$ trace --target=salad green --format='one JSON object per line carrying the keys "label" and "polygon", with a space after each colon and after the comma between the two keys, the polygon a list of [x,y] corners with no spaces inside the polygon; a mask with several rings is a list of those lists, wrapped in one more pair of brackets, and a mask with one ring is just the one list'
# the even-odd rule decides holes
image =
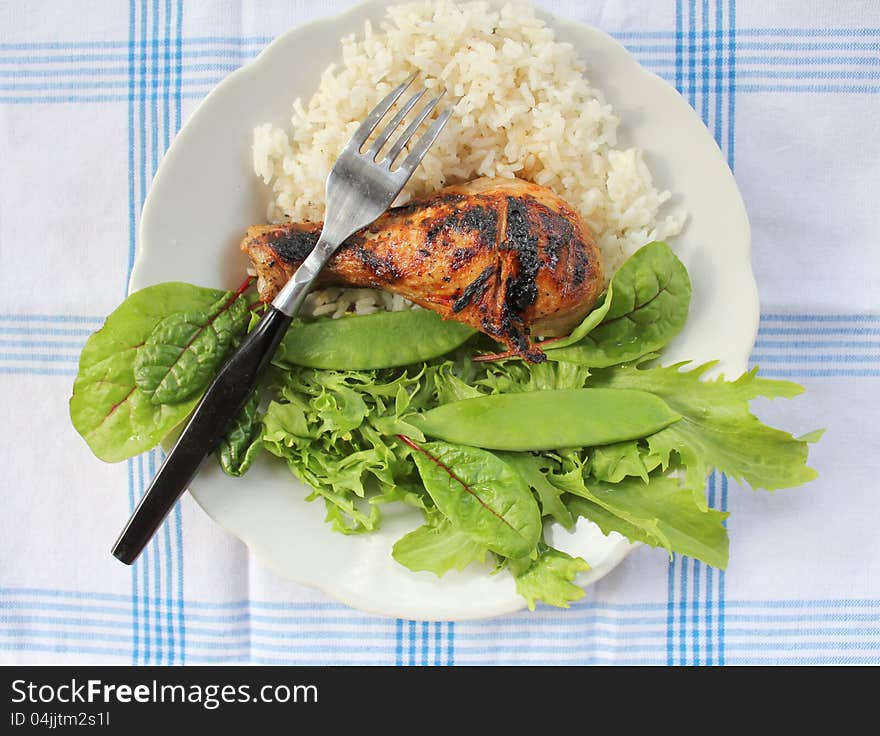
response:
{"label": "salad green", "polygon": [[[417,510],[424,522],[393,545],[393,559],[411,570],[442,574],[492,562],[495,573],[510,574],[530,608],[538,601],[564,607],[585,594],[575,581],[588,564],[548,545],[542,529],[550,521],[571,529],[580,517],[636,541],[725,567],[728,559],[727,514],[707,507],[704,481],[714,468],[754,487],[771,490],[798,485],[817,477],[807,463],[808,446],[820,433],[800,437],[766,426],[749,411],[749,402],[758,396],[791,398],[803,390],[794,383],[759,378],[755,369],[732,381],[705,376],[714,364],[662,366],[660,350],[684,327],[691,293],[686,269],[664,243],[651,243],[634,254],[616,273],[601,303],[567,336],[542,342],[548,361],[532,365],[502,351],[486,336],[422,310],[318,320],[298,320],[284,340],[258,393],[250,400],[216,452],[222,469],[232,476],[244,475],[259,454],[277,457],[311,490],[308,500],[322,499],[332,528],[348,535],[377,530],[385,503],[403,503]],[[257,318],[248,296],[182,284],[161,284],[132,294],[85,345],[70,404],[72,422],[99,458],[117,461],[149,449],[184,421],[225,356]]]}
{"label": "salad green", "polygon": [[[151,362],[153,358],[143,359],[142,348],[151,353],[155,341],[154,330],[163,333],[168,318],[180,319],[178,315],[199,313],[202,317],[201,333],[208,330],[205,315],[219,302],[228,303],[233,293],[176,282],[171,282],[148,287],[129,296],[107,319],[103,327],[90,337],[82,351],[70,405],[72,423],[98,458],[110,462],[119,461],[151,449],[189,415],[209,380],[202,374],[196,375],[197,365],[186,361],[176,374],[182,388],[181,395],[174,395],[170,383],[159,392],[160,402],[154,402],[155,393],[142,388],[146,377],[137,378],[138,367]],[[162,370],[176,368],[172,358]],[[192,350],[183,350],[178,355],[191,354]]]}
{"label": "salad green", "polygon": [[448,403],[411,417],[410,421],[426,435],[461,444],[496,450],[535,451],[583,446],[600,446],[620,441],[649,436],[681,419],[663,400],[648,392],[627,389],[578,388],[487,395]]}
{"label": "salad green", "polygon": [[409,365],[443,355],[460,346],[474,334],[475,330],[461,323],[444,320],[434,312],[423,310],[407,310],[394,312],[378,312],[353,321],[349,319],[326,319],[309,322],[297,320],[283,341],[275,361],[286,365],[328,369],[364,370]]}
{"label": "salad green", "polygon": [[[639,252],[639,257],[627,260],[614,275],[613,285],[602,307],[593,319],[599,321],[581,336],[575,341],[564,340],[548,346],[547,354],[552,360],[567,361],[591,367],[604,367],[629,362],[660,349],[681,331],[687,318],[691,292],[690,281],[685,267],[664,242],[656,242],[644,246]],[[578,335],[584,325],[572,334]]]}
{"label": "salad green", "polygon": [[413,457],[425,488],[438,511],[453,527],[470,536],[473,541],[502,556],[515,558],[528,556],[535,548],[541,535],[541,514],[536,500],[531,493],[528,485],[518,472],[490,452],[476,448],[440,442],[418,444],[402,435],[402,440],[416,451]]}
{"label": "salad green", "polygon": [[224,294],[207,309],[173,313],[161,320],[154,328],[144,343],[137,348],[134,365],[134,375],[137,386],[153,404],[159,405],[179,402],[206,388],[220,366],[223,358],[234,341],[242,335],[247,325],[248,307],[246,297]]}

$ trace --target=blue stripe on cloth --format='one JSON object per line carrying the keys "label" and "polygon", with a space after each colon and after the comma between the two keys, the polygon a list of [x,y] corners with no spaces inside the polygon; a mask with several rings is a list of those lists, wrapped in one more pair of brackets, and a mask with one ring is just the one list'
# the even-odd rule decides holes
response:
{"label": "blue stripe on cloth", "polygon": [[[880,636],[880,609],[861,613],[854,601],[845,601],[841,608],[823,613],[793,613],[793,611],[810,610],[811,601],[789,601],[775,613],[736,613],[737,609],[759,609],[746,601],[732,601],[727,606],[735,610],[727,613],[727,622],[737,625],[726,629],[727,636],[826,636],[856,633],[862,636]],[[243,638],[254,637],[325,637],[356,638],[365,636],[365,632],[392,641],[397,636],[385,619],[348,616],[327,619],[317,616],[293,616],[285,614],[255,617],[254,621],[267,627],[251,626],[247,617],[223,616],[198,616],[192,613],[193,619],[208,626],[190,626],[191,637]],[[475,630],[459,634],[462,640],[478,639],[488,633],[499,635],[503,632],[506,639],[517,635],[535,640],[556,637],[559,629],[576,632],[614,635],[621,627],[640,630],[657,638],[658,643],[665,640],[665,616],[633,617],[617,612],[611,615],[599,615],[589,611],[575,611],[568,621],[533,613],[533,619],[503,619],[479,624]],[[107,613],[93,606],[69,604],[52,606],[16,601],[3,603],[3,622],[19,624],[33,623],[46,624],[52,627],[71,626],[130,630],[130,611]],[[536,624],[535,630],[516,632],[522,626],[533,620]],[[701,601],[696,607],[707,612],[712,610],[709,601]],[[237,624],[245,624],[239,629],[213,628],[209,626],[227,626]],[[769,625],[797,625],[796,628],[765,628]],[[378,631],[383,625],[388,630]],[[49,633],[58,633],[54,628]]]}
{"label": "blue stripe on cloth", "polygon": [[[124,70],[114,65],[124,62],[133,54],[137,60],[153,57],[155,41],[152,37],[146,46],[120,41],[119,51],[95,53],[32,53],[40,48],[20,49],[12,55],[0,55],[0,64],[12,66],[56,64],[61,65],[99,64],[97,67],[84,67],[90,70],[103,68],[112,73],[124,74]],[[749,40],[750,32],[738,29],[736,33],[736,44],[741,50],[774,52],[821,51],[844,51],[851,52],[880,50],[880,38],[870,41],[854,41],[841,34],[828,34],[822,38],[841,37],[840,41],[814,40],[791,41],[796,38],[807,39],[817,37],[786,33],[785,39]],[[251,58],[263,49],[257,44],[229,44],[220,39],[204,39],[204,43],[196,43],[197,39],[189,38],[181,41],[180,58],[222,60]],[[684,43],[681,0],[676,0],[676,30],[669,32],[667,42],[642,43],[625,32],[610,30],[611,35],[622,41],[632,53],[668,53],[671,57],[680,53],[680,45]],[[714,31],[701,32],[701,44],[711,49],[728,49],[731,42],[730,33],[719,25]],[[162,50],[177,48],[177,37],[166,43],[160,38],[158,44]],[[696,47],[696,39],[688,36],[688,46]],[[772,59],[772,55],[760,59],[759,64]],[[751,63],[753,59],[745,59],[744,63]],[[266,44],[273,39],[265,39]]]}
{"label": "blue stripe on cloth", "polygon": [[[130,609],[131,613],[132,641],[131,659],[133,663],[137,663],[140,655],[140,642],[138,622],[139,611],[137,603],[138,587],[137,573],[134,565],[132,567]],[[134,492],[134,463],[132,459],[128,459],[127,464],[128,496],[130,511],[134,508],[136,502]],[[108,598],[101,598],[102,601]]]}
{"label": "blue stripe on cloth", "polygon": [[727,160],[731,171],[735,171],[735,101],[737,89],[736,78],[736,7],[735,0],[729,0],[728,9],[728,31],[729,37],[728,70],[729,83],[728,90],[728,109],[727,113],[728,119],[728,133]]}
{"label": "blue stripe on cloth", "polygon": [[[753,42],[740,40],[744,34],[738,31],[736,44],[739,51],[766,52],[770,54],[801,52],[874,52],[880,49],[880,41],[863,43],[849,41],[829,42]],[[675,56],[676,43],[638,43],[624,42],[627,49],[634,55],[647,54],[663,54]],[[725,34],[725,38],[711,41],[709,47],[723,51],[730,47],[726,29],[719,31]],[[212,52],[212,56],[220,55],[221,58],[231,58],[231,55],[223,56],[224,51]],[[759,62],[752,61],[748,63],[764,63],[764,58]],[[768,55],[765,59],[772,59],[774,56]],[[783,62],[788,57],[779,57]],[[866,55],[858,58],[870,58]],[[611,34],[619,38],[618,34]]]}
{"label": "blue stripe on cloth", "polygon": [[[136,212],[135,177],[134,156],[135,158],[134,119],[135,60],[134,56],[136,27],[135,0],[129,0],[129,40],[128,69],[129,97],[127,111],[127,130],[128,134],[127,147],[128,171],[128,217],[129,223],[128,256],[126,270],[126,277],[133,268],[135,253]],[[140,656],[139,618],[139,607],[137,601],[139,586],[137,565],[133,565],[131,578],[132,644],[131,660],[134,665],[138,663]],[[127,462],[128,468],[129,512],[133,511],[136,502],[134,491],[133,462],[130,458]],[[128,277],[123,286],[123,294],[127,293]]]}
{"label": "blue stripe on cloth", "polygon": [[0,361],[31,361],[54,362],[69,362],[76,363],[78,360],[78,355],[74,354],[55,354],[33,353],[12,353],[0,352]]}
{"label": "blue stripe on cloth", "polygon": [[159,74],[160,68],[158,55],[159,15],[159,7],[158,0],[151,0],[152,18],[150,23],[152,52],[148,69],[148,81],[150,88],[157,89],[161,87],[161,95],[157,95],[151,99],[150,120],[149,130],[151,135],[149,149],[151,158],[149,171],[151,180],[156,171],[158,162],[160,126],[159,115],[159,98],[167,95],[167,91],[163,85]]}
{"label": "blue stripe on cloth", "polygon": [[451,666],[455,664],[455,626],[454,622],[450,621],[448,623],[448,630],[447,653],[446,651],[447,659],[446,664]]}
{"label": "blue stripe on cloth", "polygon": [[[181,505],[177,503],[174,510],[175,534],[175,544],[178,558],[177,577],[178,633],[179,638],[180,664],[186,664],[186,617],[184,599],[184,579],[183,522]],[[182,88],[183,0],[177,0],[175,14],[174,32],[175,68],[173,79],[174,113],[173,129],[175,134],[180,130],[181,122]]]}
{"label": "blue stripe on cloth", "polygon": [[826,326],[808,327],[768,327],[761,324],[758,331],[758,336],[765,335],[833,335],[846,336],[869,335],[880,335],[880,327],[852,327],[846,326],[830,327]]}
{"label": "blue stripe on cloth", "polygon": [[[766,70],[766,78],[784,78],[788,76],[797,78],[798,71],[793,67],[814,66],[880,66],[880,58],[874,55],[844,57],[838,56],[819,56],[812,55],[803,57],[781,56],[770,56],[766,57],[756,56],[746,57],[740,56],[737,60],[738,66],[788,66],[793,68],[789,70]],[[675,69],[675,56],[643,56],[635,52],[636,57],[640,64],[655,70]],[[701,88],[718,90],[720,82],[716,80],[714,84],[704,79],[701,83]],[[764,77],[763,70],[758,69],[747,72],[759,78]],[[726,48],[718,44],[715,48],[716,54],[720,56]],[[737,49],[741,50],[741,44],[737,44]],[[675,52],[670,48],[670,55]],[[722,71],[719,65],[718,72]],[[49,72],[44,76],[50,76]],[[10,75],[15,73],[10,71]]]}
{"label": "blue stripe on cloth", "polygon": [[429,659],[429,628],[432,624],[429,622],[422,622],[422,659],[421,664],[426,666],[430,664]]}
{"label": "blue stripe on cloth", "polygon": [[[140,213],[143,205],[146,189],[146,166],[147,162],[146,129],[146,102],[145,89],[147,73],[147,58],[144,53],[136,70],[137,106],[138,124],[136,128],[138,135],[136,147],[138,164],[136,178],[138,183],[137,194],[137,212]],[[143,629],[142,628],[143,648],[142,664],[151,664],[150,613],[149,597],[149,563],[152,551],[148,544],[140,558],[135,564],[141,585],[139,603],[142,609]],[[139,22],[138,26],[141,46],[146,48],[147,32],[147,5],[145,0],[139,3]],[[138,456],[137,461],[137,493],[138,501],[142,497],[144,488],[143,477],[143,456]]]}
{"label": "blue stripe on cloth", "polygon": [[[713,616],[716,599],[714,584],[715,573],[712,566],[706,565],[706,595],[704,616],[705,620],[706,641],[705,646],[706,657],[705,664],[709,666],[715,664],[714,658],[715,654],[715,633],[713,629]],[[714,509],[716,501],[716,494],[717,474],[714,470],[710,475],[708,487],[708,506]]]}
{"label": "blue stripe on cloth", "polygon": [[[140,596],[137,602],[141,607],[140,616],[142,622],[141,637],[143,649],[141,663],[146,664],[152,664],[153,646],[151,622],[153,606],[149,604],[151,591],[150,584],[150,565],[152,557],[152,547],[148,544],[138,560],[133,566],[138,568],[140,585]],[[142,498],[144,490],[144,456],[140,455],[136,457],[136,490],[138,502]]]}
{"label": "blue stripe on cloth", "polygon": [[[86,103],[90,104],[124,102],[130,98],[126,95],[53,95],[31,96],[6,96],[0,95],[0,104],[69,104]],[[203,90],[182,93],[183,99],[202,99],[211,89],[207,88]],[[151,99],[156,93],[143,95],[143,99]]]}
{"label": "blue stripe on cloth", "polygon": [[[759,38],[780,37],[788,39],[800,37],[807,38],[823,38],[838,37],[850,39],[857,38],[871,38],[880,40],[880,27],[848,28],[844,27],[830,28],[768,28],[746,27],[737,30],[737,35],[747,38]],[[0,52],[21,51],[82,51],[98,49],[128,50],[132,45],[132,41],[116,40],[101,40],[99,41],[64,41],[0,43]],[[200,36],[185,38],[186,46],[214,46],[253,47],[259,49],[272,41],[274,36]],[[672,40],[676,38],[676,31],[611,31],[614,36],[623,40],[664,39]],[[177,43],[175,39],[160,39],[160,46]],[[725,33],[717,31],[710,36],[724,41]],[[145,48],[143,42],[134,42],[135,49]]]}
{"label": "blue stripe on cloth", "polygon": [[56,369],[37,367],[24,367],[20,368],[0,366],[0,374],[7,375],[23,375],[72,377],[76,375],[77,371],[73,368],[60,368]]}
{"label": "blue stripe on cloth", "polygon": [[[722,569],[718,572],[719,580],[719,645],[718,649],[719,653],[719,665],[723,666],[725,663],[726,651],[725,646],[725,616],[726,602],[725,598],[726,576],[726,571]],[[726,474],[721,474],[721,500],[720,507],[723,512],[728,512],[728,482]],[[727,527],[727,520],[722,523]]]}
{"label": "blue stripe on cloth", "polygon": [[[313,601],[267,601],[241,599],[228,601],[187,600],[187,606],[199,611],[217,611],[223,621],[223,611],[252,608],[280,614],[290,612],[321,613],[320,621],[325,621],[324,612],[347,613],[350,618],[339,618],[339,622],[354,619],[362,622],[387,621],[381,617],[362,614],[342,603]],[[880,616],[880,598],[794,598],[775,599],[739,599],[728,603],[731,609],[759,609],[771,611],[811,610],[826,609],[830,611],[875,610],[870,616]],[[0,587],[0,608],[13,606],[12,598],[29,599],[35,607],[41,607],[54,600],[69,601],[71,605],[98,605],[130,602],[131,598],[127,594],[52,588],[18,587]],[[657,617],[648,621],[662,624],[667,606],[666,602],[641,602],[619,603],[599,601],[582,601],[565,613],[549,609],[539,617],[544,622],[564,624],[594,615],[598,611],[617,613],[654,613]],[[483,622],[488,626],[516,625],[535,619],[535,615],[524,612]],[[165,599],[151,599],[151,603],[162,604]],[[844,615],[839,613],[828,613],[830,617]],[[118,613],[126,609],[114,609]]]}
{"label": "blue stripe on cloth", "polygon": [[667,571],[667,593],[666,616],[666,665],[675,665],[674,654],[675,601],[675,594],[674,589],[676,565],[677,556],[673,555],[669,561]]}
{"label": "blue stripe on cloth", "polygon": [[172,15],[171,0],[165,0],[164,8],[165,22],[165,38],[169,40],[169,43],[165,45],[163,51],[164,57],[163,61],[164,67],[164,82],[163,87],[165,94],[165,104],[163,110],[163,136],[162,149],[164,153],[170,146],[171,130],[170,120],[171,118],[171,100],[170,100],[172,84],[171,77],[171,54],[173,41],[171,30]]}
{"label": "blue stripe on cloth", "polygon": [[[172,552],[172,534],[171,530],[173,515],[162,525],[163,554],[165,565],[166,607],[165,613],[166,617],[165,627],[169,633],[167,659],[168,664],[173,664],[177,661],[175,657],[175,650],[176,646],[174,624],[174,604],[175,598],[173,586],[174,580],[173,568],[177,558]],[[155,476],[155,464],[156,449],[151,454],[151,476]]]}
{"label": "blue stripe on cloth", "polygon": [[697,665],[701,665],[700,626],[700,617],[699,613],[700,603],[700,596],[705,594],[701,589],[701,570],[703,563],[695,559],[693,561],[693,572],[691,609],[689,613],[692,643],[692,664]]}
{"label": "blue stripe on cloth", "polygon": [[86,337],[92,334],[95,329],[36,328],[30,327],[16,327],[12,328],[6,327],[0,327],[0,334],[32,335],[36,334],[50,336],[79,336]]}
{"label": "blue stripe on cloth", "polygon": [[844,348],[863,349],[873,349],[880,350],[880,341],[856,340],[794,340],[790,341],[778,340],[767,340],[757,339],[754,348],[759,349],[786,348],[792,350],[815,349]]}
{"label": "blue stripe on cloth", "polygon": [[701,10],[702,28],[701,39],[702,69],[703,89],[701,113],[704,123],[709,127],[709,100],[710,96],[709,79],[710,74],[709,53],[709,0],[702,0]]}
{"label": "blue stripe on cloth", "polygon": [[[115,40],[85,41],[62,41],[7,43],[0,43],[0,52],[11,51],[56,50],[76,50],[108,48],[113,49],[128,49],[132,47],[144,49],[144,55],[149,52],[148,45],[153,43],[141,37],[140,40],[119,41]],[[188,37],[185,42],[189,45],[225,45],[262,47],[273,40],[272,36],[229,37],[217,36],[203,36],[199,37]],[[174,43],[170,40],[161,40],[159,44]],[[131,0],[131,4],[135,4],[136,0]]]}
{"label": "blue stripe on cloth", "polygon": [[688,93],[687,97],[692,108],[696,108],[696,4],[696,0],[689,0],[688,7],[688,42],[687,46],[688,52],[687,61],[688,73],[687,78],[688,82],[687,89]]}
{"label": "blue stripe on cloth", "polygon": [[675,31],[674,35],[675,43],[674,53],[675,63],[675,76],[674,83],[676,88],[681,92],[683,87],[683,15],[682,0],[676,0],[675,13]]}
{"label": "blue stripe on cloth", "polygon": [[48,314],[26,313],[21,313],[17,314],[0,314],[0,321],[11,322],[32,322],[89,323],[96,327],[102,324],[106,318],[105,316],[74,315],[64,314]]}
{"label": "blue stripe on cloth", "polygon": [[802,362],[847,364],[860,363],[873,363],[880,362],[880,354],[812,354],[804,355],[756,353],[752,355],[751,360],[757,363],[798,363]]}
{"label": "blue stripe on cloth", "polygon": [[771,378],[817,378],[840,377],[876,377],[880,376],[880,369],[820,369],[798,368],[796,369],[770,369],[761,371],[761,376]]}
{"label": "blue stripe on cloth", "polygon": [[[74,349],[81,350],[85,343],[85,340],[77,341],[45,341],[23,340],[12,340],[0,338],[0,345],[8,347],[29,348],[43,348]],[[74,356],[74,360],[78,360],[78,353]]]}
{"label": "blue stripe on cloth", "polygon": [[[698,111],[708,129],[713,130],[719,146],[731,153],[732,118],[725,121],[723,113],[731,108],[723,105],[723,93],[733,94],[729,70],[725,70],[720,44],[713,44],[709,42],[713,35],[709,21],[714,18],[715,25],[714,36],[722,38],[725,15],[729,21],[730,13],[725,14],[722,1],[715,2],[714,11],[708,0],[702,0],[699,7],[700,17],[698,24],[696,1],[690,0],[686,10],[682,2],[676,2],[675,25],[675,77],[678,89]],[[669,561],[667,575],[666,658],[669,664],[700,663],[702,648],[714,659],[716,646],[712,642],[713,633],[710,626],[703,627],[700,612],[705,603],[707,623],[712,621],[712,609],[716,604],[715,576],[708,571],[703,577],[703,563],[676,555]],[[700,70],[700,90],[696,89],[697,66]],[[682,43],[685,25],[688,29],[688,43]],[[700,27],[700,44],[696,38],[696,28]],[[696,99],[698,90],[701,94],[699,106]],[[686,80],[682,72],[686,67],[688,71]]]}
{"label": "blue stripe on cloth", "polygon": [[[0,78],[5,77],[38,79],[43,78],[78,77],[119,76],[127,74],[127,65],[119,64],[111,68],[105,66],[41,69],[24,69],[18,68],[0,69]],[[241,63],[216,61],[182,65],[181,71],[186,73],[215,72],[231,72],[241,67]],[[162,74],[170,77],[172,66],[170,59],[171,46],[164,53],[169,55],[162,62]],[[127,88],[128,81],[125,79],[109,80],[105,88]],[[151,83],[151,89],[163,88],[163,90],[169,88],[171,81],[168,77]],[[26,89],[19,85],[1,86],[0,89]],[[212,81],[216,77],[195,80],[197,81]],[[83,83],[98,85],[97,81]],[[46,89],[42,85],[36,89]],[[163,146],[167,148],[167,143]]]}
{"label": "blue stripe on cloth", "polygon": [[779,84],[771,85],[749,84],[742,84],[737,86],[737,92],[768,92],[791,93],[828,93],[873,95],[880,94],[880,85],[869,84],[851,85],[829,84]]}
{"label": "blue stripe on cloth", "polygon": [[679,657],[676,663],[680,665],[687,665],[687,646],[688,642],[687,629],[687,591],[688,569],[691,558],[683,555],[680,559],[679,587],[678,600],[679,632],[679,647],[678,651]]}
{"label": "blue stripe on cloth", "polygon": [[788,38],[797,36],[816,37],[844,36],[849,37],[880,37],[880,27],[849,28],[845,27],[811,28],[786,28],[779,27],[775,28],[747,28],[740,31],[740,35],[761,37],[772,36],[780,36]]}
{"label": "blue stripe on cloth", "polygon": [[823,314],[793,313],[769,313],[761,315],[761,322],[820,322],[824,323],[829,322],[843,322],[847,323],[858,322],[880,323],[880,314]]}
{"label": "blue stripe on cloth", "polygon": [[[161,84],[158,39],[160,23],[159,14],[159,0],[152,0],[151,28],[152,32],[152,56],[149,68],[151,77],[151,88],[158,88]],[[150,181],[158,166],[161,131],[159,97],[152,99],[151,114],[151,143],[150,150],[151,156]],[[162,576],[160,546],[162,529],[160,528],[151,543],[151,551],[154,556],[153,569],[155,577],[154,584],[154,593],[159,599],[162,588]],[[157,610],[153,624],[156,638],[156,664],[162,664],[166,646],[161,625],[161,618]],[[144,478],[145,490],[149,480],[155,473],[154,453],[150,450],[147,454],[147,474]],[[162,84],[162,97],[167,98],[167,90]],[[163,525],[167,525],[167,519]]]}
{"label": "blue stripe on cloth", "polygon": [[[161,527],[151,542],[151,551],[153,558],[153,573],[154,577],[153,586],[154,594],[157,599],[162,595],[162,557],[159,547],[162,534]],[[162,664],[162,656],[165,650],[166,646],[162,624],[162,619],[157,610],[152,627],[155,638],[157,655],[156,664]],[[154,452],[150,451],[146,454],[145,469],[147,473],[144,479],[152,478],[155,473]],[[167,526],[166,522],[163,527]]]}

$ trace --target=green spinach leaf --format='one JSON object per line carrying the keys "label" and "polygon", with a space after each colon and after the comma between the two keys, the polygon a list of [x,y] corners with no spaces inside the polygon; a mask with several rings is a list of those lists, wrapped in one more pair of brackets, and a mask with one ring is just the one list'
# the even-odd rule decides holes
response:
{"label": "green spinach leaf", "polygon": [[134,375],[139,389],[155,404],[171,404],[186,400],[207,387],[234,341],[244,333],[250,316],[246,297],[226,293],[208,308],[174,313],[159,321],[143,345],[138,348],[134,366]]}
{"label": "green spinach leaf", "polygon": [[72,423],[97,457],[108,462],[120,461],[151,449],[189,414],[197,401],[197,396],[173,405],[155,405],[137,386],[133,370],[137,353],[160,321],[172,314],[208,308],[222,296],[224,292],[179,282],[172,282],[151,286],[133,293],[109,316],[102,327],[88,339],[80,356],[79,368],[69,405]]}
{"label": "green spinach leaf", "polygon": [[523,557],[533,552],[541,533],[541,516],[538,506],[527,485],[517,472],[493,454],[476,448],[460,446],[442,442],[433,442],[420,445],[408,442],[415,451],[413,456],[426,489],[439,510],[448,518],[455,528],[467,533],[477,542],[502,556]]}
{"label": "green spinach leaf", "polygon": [[579,325],[568,335],[558,339],[551,338],[552,342],[540,346],[548,350],[557,350],[575,344],[581,340],[602,322],[608,313],[613,303],[613,279],[604,295],[602,303],[593,309]]}
{"label": "green spinach leaf", "polygon": [[258,413],[259,399],[259,393],[255,391],[242,410],[226,434],[217,451],[221,468],[228,476],[239,477],[245,474],[252,464],[262,447],[262,427],[261,418]]}
{"label": "green spinach leaf", "polygon": [[665,345],[680,332],[686,321],[691,293],[691,288],[687,270],[665,243],[655,242],[643,247],[627,260],[613,277],[609,291],[610,300],[606,299],[601,309],[607,309],[601,321],[573,345],[565,341],[546,345],[546,353],[549,359],[568,361],[589,367],[604,367],[634,360]]}

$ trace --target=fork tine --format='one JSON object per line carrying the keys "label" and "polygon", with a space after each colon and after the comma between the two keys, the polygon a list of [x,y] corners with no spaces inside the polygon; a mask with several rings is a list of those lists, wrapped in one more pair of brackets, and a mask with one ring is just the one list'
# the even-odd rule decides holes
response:
{"label": "fork tine", "polygon": [[392,135],[398,128],[405,117],[409,112],[426,93],[428,89],[424,88],[409,99],[391,121],[383,130],[371,146],[366,155],[375,161],[381,149]]}
{"label": "fork tine", "polygon": [[396,87],[379,103],[373,109],[357,129],[350,139],[348,146],[356,148],[359,151],[378,124],[403,93],[412,83],[418,74],[415,73],[402,83]]}
{"label": "fork tine", "polygon": [[404,172],[408,178],[421,161],[448,121],[454,111],[455,103],[443,111],[434,121],[423,136],[419,139],[399,168],[395,173]]}
{"label": "fork tine", "polygon": [[391,167],[396,159],[422,123],[431,113],[445,94],[445,89],[439,95],[428,102],[414,120],[411,122],[389,150],[385,159],[389,168]]}

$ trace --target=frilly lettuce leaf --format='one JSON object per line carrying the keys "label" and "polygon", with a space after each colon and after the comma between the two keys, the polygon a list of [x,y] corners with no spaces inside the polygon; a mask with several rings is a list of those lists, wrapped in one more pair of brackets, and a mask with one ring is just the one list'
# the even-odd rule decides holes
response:
{"label": "frilly lettuce leaf", "polygon": [[526,483],[536,492],[541,509],[542,516],[549,516],[566,528],[571,528],[575,520],[563,501],[562,496],[564,491],[550,482],[547,477],[548,467],[547,460],[538,455],[520,452],[510,452],[506,453],[498,452],[497,455],[508,465],[517,471]]}
{"label": "frilly lettuce leaf", "polygon": [[804,390],[795,383],[758,377],[756,368],[729,382],[720,377],[706,381],[700,380],[717,362],[710,362],[688,371],[682,370],[686,362],[665,367],[643,368],[633,365],[617,366],[612,369],[596,371],[589,381],[591,386],[638,389],[656,394],[683,417],[680,421],[647,438],[649,450],[667,468],[675,454],[683,467],[686,486],[691,489],[699,507],[706,510],[705,481],[711,468],[715,467],[737,481],[745,481],[756,489],[774,490],[803,484],[817,477],[816,471],[807,466],[808,441],[817,439],[815,435],[799,439],[784,431],[767,426],[749,411],[748,401],[759,396],[792,398]]}
{"label": "frilly lettuce leaf", "polygon": [[615,530],[633,541],[642,541],[652,546],[663,547],[671,554],[676,552],[694,557],[714,567],[725,568],[728,560],[728,535],[723,523],[729,514],[711,509],[702,512],[694,503],[690,491],[681,487],[676,479],[658,475],[651,476],[647,484],[640,478],[627,478],[613,484],[592,480],[585,484],[574,482],[570,474],[565,480],[567,488],[580,497],[570,500],[568,506],[572,513],[594,521],[606,535]]}
{"label": "frilly lettuce leaf", "polygon": [[473,562],[484,562],[488,549],[467,533],[455,528],[451,522],[444,518],[435,525],[426,524],[409,533],[395,543],[392,550],[392,555],[397,562],[414,571],[429,571],[441,577],[451,569],[462,570]]}
{"label": "frilly lettuce leaf", "polygon": [[554,548],[544,546],[535,559],[527,558],[508,561],[508,567],[514,576],[517,590],[526,600],[530,610],[534,610],[537,601],[542,601],[557,607],[568,608],[570,602],[578,600],[585,595],[584,590],[573,582],[578,573],[589,570],[589,565],[582,558],[574,557]]}
{"label": "frilly lettuce leaf", "polygon": [[648,483],[648,474],[660,464],[660,460],[655,456],[651,454],[644,442],[637,440],[631,440],[592,448],[589,455],[591,462],[591,473],[596,479],[612,483],[616,483],[630,476],[641,478],[644,482]]}

